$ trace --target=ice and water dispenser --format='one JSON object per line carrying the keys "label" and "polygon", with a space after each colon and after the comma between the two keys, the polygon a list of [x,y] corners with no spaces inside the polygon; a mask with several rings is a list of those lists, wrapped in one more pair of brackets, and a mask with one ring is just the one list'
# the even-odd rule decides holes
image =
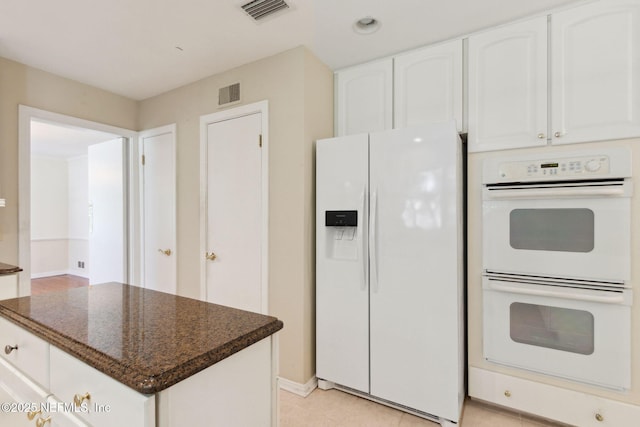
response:
{"label": "ice and water dispenser", "polygon": [[325,213],[325,222],[327,243],[326,247],[327,251],[327,258],[332,259],[349,259],[353,260],[358,258],[357,236],[358,214],[357,210],[327,210]]}

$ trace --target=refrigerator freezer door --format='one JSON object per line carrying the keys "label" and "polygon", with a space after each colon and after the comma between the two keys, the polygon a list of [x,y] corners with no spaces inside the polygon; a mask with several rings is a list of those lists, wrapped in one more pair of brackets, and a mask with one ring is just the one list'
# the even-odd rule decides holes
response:
{"label": "refrigerator freezer door", "polygon": [[449,123],[376,133],[370,135],[370,192],[376,195],[375,215],[371,214],[370,233],[371,270],[376,272],[370,296],[371,395],[455,421],[459,418],[460,364],[459,295],[461,280],[460,238],[461,192],[459,157],[460,143],[453,123]]}
{"label": "refrigerator freezer door", "polygon": [[[368,201],[368,134],[363,134],[317,141],[316,149],[316,363],[317,377],[367,393],[369,392],[369,319],[367,231]],[[330,214],[327,222],[327,211],[357,211],[356,220],[340,221],[330,219],[336,214]]]}

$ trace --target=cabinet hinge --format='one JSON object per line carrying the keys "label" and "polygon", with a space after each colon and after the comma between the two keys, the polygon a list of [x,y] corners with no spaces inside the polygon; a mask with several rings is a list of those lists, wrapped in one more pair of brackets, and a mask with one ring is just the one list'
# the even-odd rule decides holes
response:
{"label": "cabinet hinge", "polygon": [[141,157],[141,163],[144,167],[145,163],[145,157],[144,153]]}
{"label": "cabinet hinge", "polygon": [[259,134],[259,147],[262,147],[262,134]]}

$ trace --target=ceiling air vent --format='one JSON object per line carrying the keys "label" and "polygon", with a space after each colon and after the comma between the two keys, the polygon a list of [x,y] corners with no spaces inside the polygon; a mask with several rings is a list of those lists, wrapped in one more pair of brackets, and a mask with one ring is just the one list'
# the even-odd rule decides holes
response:
{"label": "ceiling air vent", "polygon": [[219,89],[219,96],[218,105],[220,106],[231,103],[236,102],[240,100],[240,83],[236,83]]}
{"label": "ceiling air vent", "polygon": [[243,10],[249,15],[256,20],[259,20],[267,16],[277,12],[284,9],[289,8],[288,4],[283,0],[254,0],[242,6]]}

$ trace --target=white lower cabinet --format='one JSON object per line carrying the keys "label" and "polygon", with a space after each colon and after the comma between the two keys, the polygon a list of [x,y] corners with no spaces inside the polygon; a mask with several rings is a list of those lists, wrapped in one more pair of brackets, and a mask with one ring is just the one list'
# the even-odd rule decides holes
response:
{"label": "white lower cabinet", "polygon": [[7,354],[0,350],[0,403],[9,404],[0,410],[0,426],[73,427],[108,427],[119,426],[142,427],[173,427],[206,425],[216,427],[274,427],[278,424],[277,359],[277,336],[270,336],[191,376],[156,394],[144,395],[101,372],[3,318],[0,318],[0,338],[2,346],[16,347]]}
{"label": "white lower cabinet", "polygon": [[[52,346],[50,354],[50,391],[63,406],[72,407],[76,404],[78,409],[74,411],[76,416],[96,427],[123,426],[155,426],[155,399],[153,395],[143,395],[124,385],[64,352]],[[62,411],[69,417],[69,411]]]}
{"label": "white lower cabinet", "polygon": [[18,297],[18,281],[17,274],[7,274],[5,275],[0,275],[0,300],[14,298]]}
{"label": "white lower cabinet", "polygon": [[43,340],[28,332],[11,322],[3,318],[0,318],[0,358],[6,361],[44,388],[48,390],[49,382],[49,344]]}
{"label": "white lower cabinet", "polygon": [[573,425],[584,427],[600,427],[604,426],[619,427],[630,427],[637,426],[640,419],[640,407],[633,405],[554,386],[473,367],[469,367],[469,396],[474,398],[538,416]]}
{"label": "white lower cabinet", "polygon": [[[0,400],[3,406],[0,412],[0,425],[4,426],[21,427],[33,427],[40,423],[50,422],[53,418],[51,413],[47,409],[46,401],[49,392],[37,384],[5,360],[1,358],[0,363]],[[42,365],[48,366],[46,362]]]}

